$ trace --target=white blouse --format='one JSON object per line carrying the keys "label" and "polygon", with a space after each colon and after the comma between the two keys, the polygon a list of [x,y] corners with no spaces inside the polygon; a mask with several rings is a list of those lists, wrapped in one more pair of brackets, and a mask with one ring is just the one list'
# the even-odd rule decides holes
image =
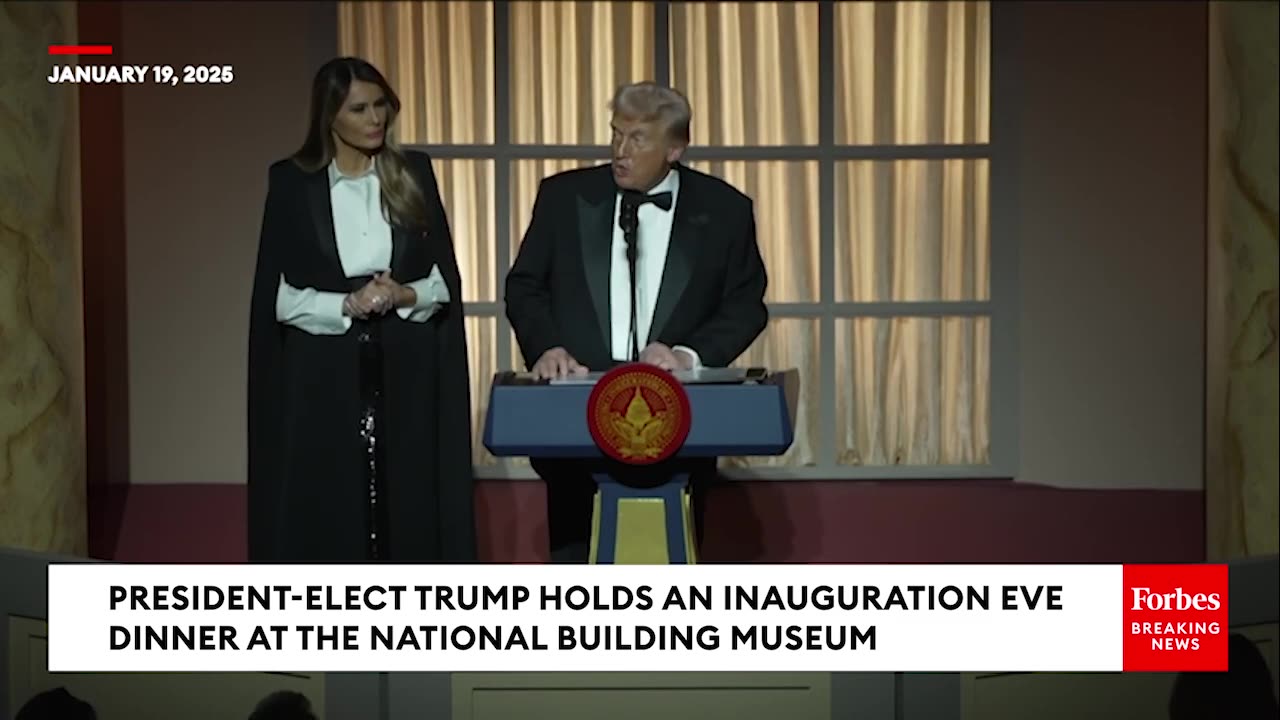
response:
{"label": "white blouse", "polygon": [[[372,163],[364,173],[352,176],[341,173],[334,162],[329,164],[328,172],[334,227],[339,255],[345,275],[351,277],[375,274],[389,269],[392,250],[392,229],[382,209],[380,183]],[[351,327],[351,318],[342,313],[346,293],[319,291],[312,288],[295,288],[286,283],[282,274],[276,300],[276,320],[316,335],[342,335]],[[404,284],[415,291],[417,300],[414,306],[395,310],[403,320],[424,323],[444,304],[451,300],[437,264],[426,277]]]}

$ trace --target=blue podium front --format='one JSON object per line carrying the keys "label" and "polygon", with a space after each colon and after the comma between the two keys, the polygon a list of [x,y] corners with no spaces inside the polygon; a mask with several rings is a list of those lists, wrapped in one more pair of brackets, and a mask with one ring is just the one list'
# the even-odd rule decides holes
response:
{"label": "blue podium front", "polygon": [[592,521],[591,562],[606,564],[679,564],[696,562],[688,487],[690,460],[729,456],[774,456],[786,453],[793,441],[799,378],[796,370],[768,373],[762,370],[717,369],[708,371],[674,374],[688,396],[690,419],[687,437],[672,458],[648,465],[625,464],[604,454],[593,436],[588,421],[588,405],[598,374],[556,382],[536,381],[524,373],[498,372],[493,381],[483,437],[484,446],[495,456],[584,461],[598,484]]}

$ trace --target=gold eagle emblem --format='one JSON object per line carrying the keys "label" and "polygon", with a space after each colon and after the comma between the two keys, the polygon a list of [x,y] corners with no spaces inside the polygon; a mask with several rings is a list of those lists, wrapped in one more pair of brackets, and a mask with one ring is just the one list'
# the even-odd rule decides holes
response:
{"label": "gold eagle emblem", "polygon": [[610,422],[620,442],[617,451],[627,458],[644,457],[657,457],[663,450],[659,440],[667,424],[667,412],[661,410],[655,413],[643,396],[641,390],[638,386],[634,391],[631,399],[626,408],[625,414],[615,411],[611,413]]}
{"label": "gold eagle emblem", "polygon": [[614,460],[635,465],[647,465],[665,460],[681,448],[690,429],[690,407],[683,386],[668,373],[652,366],[631,364],[615,368],[604,375],[593,388],[588,399],[587,421],[588,429],[597,447]]}

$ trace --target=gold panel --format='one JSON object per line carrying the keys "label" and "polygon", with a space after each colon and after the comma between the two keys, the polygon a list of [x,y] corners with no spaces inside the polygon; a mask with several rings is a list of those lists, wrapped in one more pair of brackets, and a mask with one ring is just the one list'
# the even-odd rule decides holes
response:
{"label": "gold panel", "polygon": [[[671,562],[667,546],[666,505],[663,498],[620,498],[616,506],[614,564],[667,564]],[[682,493],[682,525],[680,542],[684,543],[685,552],[690,564],[698,562],[690,492],[686,489]],[[594,496],[589,561],[593,564],[598,563],[602,506],[601,494],[598,490]]]}
{"label": "gold panel", "polygon": [[615,564],[668,564],[670,560],[667,545],[666,509],[665,500],[658,498],[624,498],[617,501],[616,520]]}

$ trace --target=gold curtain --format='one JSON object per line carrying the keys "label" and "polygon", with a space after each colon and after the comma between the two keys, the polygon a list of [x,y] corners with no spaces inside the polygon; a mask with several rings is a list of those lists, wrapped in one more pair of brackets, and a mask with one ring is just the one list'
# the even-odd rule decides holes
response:
{"label": "gold curtain", "polygon": [[341,54],[358,56],[376,65],[388,77],[403,103],[398,125],[398,137],[402,142],[438,144],[489,144],[494,141],[493,14],[492,2],[339,2],[339,41]]}
{"label": "gold curtain", "polygon": [[[755,199],[758,237],[770,274],[770,303],[820,302],[820,193],[834,193],[834,299],[839,302],[980,301],[989,298],[988,161],[977,159],[896,160],[886,157],[836,162],[835,188],[821,188],[816,159],[695,161],[694,167],[720,176]],[[989,324],[986,317],[836,317],[835,322],[835,388],[821,387],[820,320],[775,313],[768,330],[737,364],[800,368],[803,377],[796,442],[785,457],[736,460],[739,465],[813,466],[820,463],[821,403],[834,401],[839,464],[986,464],[989,456]],[[989,8],[985,2],[835,4],[835,143],[848,145],[981,144],[988,142]],[[673,2],[669,8],[671,84],[688,94],[694,109],[694,146],[809,146],[815,158],[819,141],[819,8],[816,2],[730,3]],[[651,3],[526,3],[508,4],[511,143],[521,144],[605,144],[608,136],[607,102],[617,84],[653,77],[654,19]],[[364,56],[383,68],[406,101],[399,137],[404,143],[493,144],[492,3],[341,3],[341,52]],[[499,301],[496,243],[517,249],[541,177],[594,160],[511,160],[511,197],[493,197],[493,160],[436,160],[457,242],[469,301]],[[489,317],[470,320],[477,433],[481,427],[492,372],[519,365],[520,357],[496,358],[497,322]],[[493,228],[494,203],[508,203],[511,227]],[[477,448],[477,463],[495,462]]]}
{"label": "gold curtain", "polygon": [[518,2],[509,4],[511,141],[522,144],[608,144],[610,135],[607,103],[618,85],[648,78],[652,75],[654,18],[652,3],[578,2]]}

